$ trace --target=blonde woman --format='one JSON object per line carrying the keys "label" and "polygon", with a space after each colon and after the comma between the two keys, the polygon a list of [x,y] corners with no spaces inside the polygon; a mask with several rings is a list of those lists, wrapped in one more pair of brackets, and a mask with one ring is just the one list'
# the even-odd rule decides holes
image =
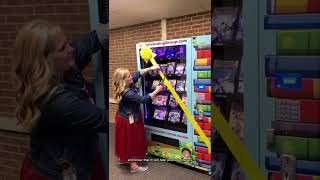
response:
{"label": "blonde woman", "polygon": [[118,68],[114,73],[113,79],[114,93],[114,98],[119,105],[119,108],[115,118],[115,151],[121,163],[130,163],[130,172],[141,172],[146,171],[148,167],[139,166],[133,159],[138,159],[145,158],[147,148],[144,131],[144,124],[142,116],[140,109],[140,104],[145,103],[152,102],[152,99],[160,92],[165,88],[161,85],[157,86],[155,90],[151,93],[145,96],[140,96],[136,87],[135,86],[139,78],[149,71],[154,70],[159,70],[159,66],[153,66],[153,67],[144,69],[138,72],[131,74],[129,70],[124,68]]}
{"label": "blonde woman", "polygon": [[21,173],[21,180],[38,180],[53,179],[57,180],[69,178],[102,180],[106,179],[98,151],[98,139],[97,132],[107,132],[107,121],[105,117],[105,113],[98,109],[91,103],[87,94],[84,80],[81,71],[90,61],[91,55],[101,49],[105,48],[104,44],[107,31],[105,25],[101,25],[96,31],[91,32],[88,36],[83,39],[69,44],[61,27],[42,20],[35,20],[24,25],[17,35],[15,43],[14,56],[16,63],[15,71],[17,84],[17,110],[16,114],[18,123],[30,131],[30,153],[27,154],[22,166]]}

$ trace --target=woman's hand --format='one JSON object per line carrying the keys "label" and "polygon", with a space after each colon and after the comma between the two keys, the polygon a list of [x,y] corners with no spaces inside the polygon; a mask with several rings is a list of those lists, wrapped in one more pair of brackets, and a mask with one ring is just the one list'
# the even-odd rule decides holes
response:
{"label": "woman's hand", "polygon": [[160,66],[159,65],[155,65],[155,66],[150,67],[150,71],[153,71],[151,70],[155,71],[154,70],[159,71],[160,71]]}
{"label": "woman's hand", "polygon": [[153,70],[160,71],[160,67],[161,66],[157,65],[155,66],[154,66],[147,68],[141,70],[141,75],[143,75],[148,72]]}
{"label": "woman's hand", "polygon": [[165,88],[165,86],[163,85],[159,85],[157,86],[155,91],[159,93],[160,92],[164,90]]}
{"label": "woman's hand", "polygon": [[163,85],[158,85],[152,93],[149,93],[149,94],[152,99],[160,92],[164,90],[165,90],[165,86]]}

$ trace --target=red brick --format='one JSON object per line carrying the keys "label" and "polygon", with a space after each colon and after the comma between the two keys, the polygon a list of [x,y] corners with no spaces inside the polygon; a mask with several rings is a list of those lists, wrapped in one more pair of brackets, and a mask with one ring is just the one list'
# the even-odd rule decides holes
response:
{"label": "red brick", "polygon": [[20,5],[22,3],[21,0],[2,0],[2,5]]}
{"label": "red brick", "polygon": [[191,18],[189,17],[185,17],[181,19],[181,21],[182,23],[191,21]]}
{"label": "red brick", "polygon": [[85,0],[64,0],[65,3],[78,4],[87,3],[87,1]]}
{"label": "red brick", "polygon": [[12,168],[5,165],[1,165],[3,166],[0,166],[0,172],[3,172],[10,173],[10,175],[12,175],[19,174],[19,170],[16,168]]}
{"label": "red brick", "polygon": [[197,20],[205,18],[204,17],[200,15],[199,15],[192,17],[192,21],[196,21]]}
{"label": "red brick", "polygon": [[20,24],[25,22],[25,20],[24,16],[7,16],[6,19],[7,24],[15,24],[19,23]]}
{"label": "red brick", "polygon": [[6,49],[0,49],[0,56],[8,56],[9,55],[9,51]]}
{"label": "red brick", "polygon": [[83,14],[73,15],[69,15],[66,17],[67,21],[69,24],[72,23],[81,24],[85,24],[87,25],[87,29],[89,28],[89,24],[85,22],[89,22],[89,14],[87,13],[81,13]]}
{"label": "red brick", "polygon": [[5,153],[5,151],[10,152],[18,152],[18,148],[16,146],[6,145],[1,145],[0,143],[0,151],[4,151]]}
{"label": "red brick", "polygon": [[21,163],[21,162],[14,161],[10,160],[4,160],[0,158],[0,164],[4,165],[10,168],[20,169]]}
{"label": "red brick", "polygon": [[18,7],[13,8],[15,9],[15,14],[33,14],[34,12],[34,8],[31,6],[21,6],[23,7],[20,6]]}
{"label": "red brick", "polygon": [[4,15],[13,14],[14,12],[14,8],[12,7],[0,7],[0,15]]}
{"label": "red brick", "polygon": [[202,24],[198,24],[196,25],[192,25],[192,29],[198,29],[203,27],[203,25]]}
{"label": "red brick", "polygon": [[84,14],[89,12],[89,9],[87,4],[83,4],[85,5],[79,5],[77,6],[77,10],[78,14],[82,14],[83,13]]}
{"label": "red brick", "polygon": [[0,32],[0,40],[8,40],[8,34],[10,33]]}
{"label": "red brick", "polygon": [[190,22],[186,22],[181,25],[183,26],[191,26],[193,24],[190,20]]}
{"label": "red brick", "polygon": [[39,5],[41,6],[36,6],[35,9],[35,14],[54,14],[55,12],[55,7],[53,6],[43,5]]}
{"label": "red brick", "polygon": [[0,26],[0,32],[4,32],[8,33],[11,32],[15,32],[17,29],[16,25],[9,25],[8,24]]}
{"label": "red brick", "polygon": [[8,65],[6,65],[0,64],[0,72],[11,72],[11,70],[12,66]]}
{"label": "red brick", "polygon": [[77,14],[78,12],[77,6],[73,5],[69,4],[71,5],[60,5],[55,7],[55,13],[60,14]]}
{"label": "red brick", "polygon": [[[66,2],[65,0],[41,0],[41,3],[46,4],[62,4]],[[75,4],[79,2],[78,0],[78,2],[74,2]]]}
{"label": "red brick", "polygon": [[[4,96],[13,97],[15,96],[15,92],[12,90],[0,90],[0,96],[6,97]],[[6,80],[10,79],[10,76],[3,76],[8,78],[6,78],[6,79],[2,77],[1,78],[0,80]]]}
{"label": "red brick", "polygon": [[5,180],[19,180],[19,176],[17,175],[7,175],[5,178]]}

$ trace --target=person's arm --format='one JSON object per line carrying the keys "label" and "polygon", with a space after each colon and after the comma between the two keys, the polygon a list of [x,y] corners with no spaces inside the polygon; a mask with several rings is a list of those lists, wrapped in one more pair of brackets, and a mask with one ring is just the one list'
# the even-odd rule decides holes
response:
{"label": "person's arm", "polygon": [[152,102],[152,100],[157,94],[163,90],[163,88],[160,84],[160,86],[157,86],[155,90],[147,95],[143,96],[141,96],[136,93],[135,92],[130,90],[125,93],[124,93],[122,98],[129,102],[142,103]]}
{"label": "person's arm", "polygon": [[63,93],[56,96],[52,103],[50,103],[48,107],[52,110],[50,112],[55,114],[59,116],[60,122],[64,126],[69,129],[73,130],[77,130],[89,132],[108,132],[107,125],[106,113],[96,107],[95,105],[86,100],[79,99],[78,97],[70,93]]}
{"label": "person's arm", "polygon": [[142,76],[148,72],[154,70],[158,70],[156,71],[160,70],[159,65],[155,65],[157,66],[152,66],[148,68],[143,69],[140,71],[141,75]]}
{"label": "person's arm", "polygon": [[102,48],[106,50],[107,46],[107,40],[108,42],[107,35],[108,31],[107,24],[99,24],[97,30],[93,31],[86,36],[85,38],[72,42],[71,45],[74,49],[75,62],[76,62],[77,67],[81,70],[83,70],[86,65],[90,63],[91,59],[91,56]]}
{"label": "person's arm", "polygon": [[136,83],[140,77],[141,77],[147,73],[148,72],[152,70],[159,70],[159,66],[153,66],[148,68],[142,69],[140,71],[133,73],[132,74],[132,79],[134,83]]}
{"label": "person's arm", "polygon": [[142,96],[138,94],[132,90],[128,90],[130,91],[125,92],[122,97],[122,99],[126,101],[127,102],[140,103],[144,103],[151,102],[152,100],[151,96],[149,95]]}
{"label": "person's arm", "polygon": [[139,71],[131,74],[133,83],[137,83],[138,79],[141,77],[142,77],[141,71]]}

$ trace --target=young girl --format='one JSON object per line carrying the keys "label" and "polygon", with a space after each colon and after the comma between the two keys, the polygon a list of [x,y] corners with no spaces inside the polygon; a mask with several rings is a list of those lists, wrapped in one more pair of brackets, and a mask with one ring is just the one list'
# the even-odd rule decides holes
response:
{"label": "young girl", "polygon": [[142,172],[148,169],[148,167],[143,167],[138,165],[134,160],[140,158],[145,158],[147,148],[144,131],[144,124],[141,112],[140,111],[140,103],[152,102],[152,100],[157,94],[163,90],[163,86],[161,85],[157,86],[155,90],[151,93],[145,96],[139,96],[137,88],[136,90],[135,84],[142,75],[149,71],[154,70],[159,70],[159,66],[153,66],[153,67],[144,69],[139,72],[135,73],[131,75],[128,69],[123,68],[119,68],[115,70],[113,84],[115,93],[114,98],[119,105],[119,109],[116,115],[115,123],[115,151],[120,160],[120,163],[130,162],[130,172]]}

